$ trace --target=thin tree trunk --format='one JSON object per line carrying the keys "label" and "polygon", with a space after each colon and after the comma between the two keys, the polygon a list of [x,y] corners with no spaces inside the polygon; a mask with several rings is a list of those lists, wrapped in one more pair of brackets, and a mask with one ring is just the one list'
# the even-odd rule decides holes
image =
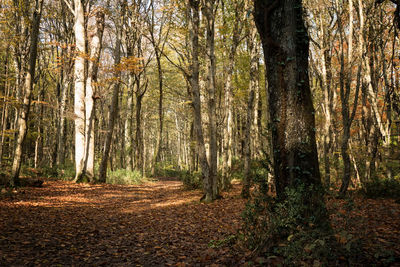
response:
{"label": "thin tree trunk", "polygon": [[[4,85],[5,97],[3,100],[3,105],[2,114],[1,125],[2,125],[1,129],[1,133],[0,154],[0,165],[1,167],[4,152],[5,134],[5,132],[7,127],[8,113],[8,104],[7,102],[9,98],[10,92],[10,88],[8,80],[8,73],[9,69],[8,60],[8,55],[5,64],[4,63],[5,70]],[[8,54],[8,49],[8,48],[7,47],[6,54]]]}
{"label": "thin tree trunk", "polygon": [[[107,179],[107,167],[109,159],[112,167],[112,159],[109,157],[110,153],[115,122],[117,118],[119,106],[119,99],[120,83],[119,79],[121,74],[119,70],[116,70],[115,77],[116,77],[116,81],[113,88],[113,92],[112,101],[109,114],[109,118],[108,129],[104,147],[103,157],[102,158],[99,171],[99,182],[105,183]],[[117,25],[117,38],[114,50],[114,55],[115,61],[114,65],[116,66],[120,63],[121,57],[121,35],[120,31]]]}
{"label": "thin tree trunk", "polygon": [[26,75],[24,89],[25,87],[25,93],[23,102],[23,106],[22,110],[18,119],[18,125],[19,129],[17,139],[14,155],[12,167],[11,178],[8,184],[13,187],[19,185],[19,176],[21,165],[22,159],[22,155],[23,143],[25,139],[27,132],[27,124],[29,116],[31,101],[35,75],[38,43],[39,31],[41,16],[42,12],[43,0],[36,0],[35,4],[35,8],[32,19],[32,24],[30,40],[30,49],[29,70]]}
{"label": "thin tree trunk", "polygon": [[194,114],[193,131],[196,138],[199,160],[203,176],[203,185],[204,195],[202,199],[207,202],[212,201],[212,191],[209,190],[213,186],[209,184],[210,180],[209,176],[210,174],[210,169],[206,153],[202,124],[200,95],[199,72],[199,33],[200,27],[199,4],[200,0],[189,0],[189,6],[191,10],[191,22],[190,34],[191,42],[191,56],[192,54],[191,63],[190,88],[192,101],[192,105]]}
{"label": "thin tree trunk", "polygon": [[135,168],[141,172],[143,175],[144,155],[143,132],[142,113],[142,101],[145,93],[146,93],[148,86],[148,81],[144,82],[146,83],[142,85],[140,83],[140,77],[136,77],[136,83],[137,91],[135,92],[136,96],[136,103],[135,108],[136,112],[135,117],[136,121],[135,142]]}
{"label": "thin tree trunk", "polygon": [[212,195],[204,199],[207,202],[214,200],[219,196],[219,192],[217,176],[217,140],[216,117],[216,89],[215,80],[216,74],[215,41],[215,0],[206,0],[206,2],[203,11],[206,17],[206,47],[208,58],[207,89],[208,87],[208,108],[209,130],[209,140],[210,144],[209,149],[209,167],[208,186],[207,192]]}
{"label": "thin tree trunk", "polygon": [[250,166],[251,160],[251,130],[253,113],[254,103],[254,88],[251,88],[252,84],[251,83],[248,101],[247,114],[246,126],[244,144],[245,155],[244,160],[244,180],[243,184],[242,193],[241,193],[244,198],[249,198],[250,194],[251,172]]}
{"label": "thin tree trunk", "polygon": [[160,160],[160,156],[162,144],[163,130],[164,115],[163,114],[163,74],[161,62],[161,56],[158,50],[159,49],[155,47],[156,58],[157,64],[158,77],[159,87],[159,101],[158,105],[159,125],[159,131],[158,131],[156,147],[154,153],[153,163],[152,168],[152,176],[154,176],[155,175],[156,165]]}
{"label": "thin tree trunk", "polygon": [[127,97],[127,115],[125,121],[125,152],[127,169],[129,170],[133,170],[134,166],[133,153],[134,140],[133,142],[133,122],[132,124],[133,118],[133,91],[134,83],[132,75],[130,75],[128,79],[128,89],[127,87],[128,92]]}
{"label": "thin tree trunk", "polygon": [[320,14],[321,35],[323,39],[322,42],[321,69],[323,96],[323,109],[325,116],[325,121],[323,131],[323,156],[325,175],[324,184],[325,182],[325,187],[329,190],[331,181],[330,162],[330,156],[332,148],[332,120],[333,100],[334,102],[333,94],[331,91],[331,58],[329,46],[329,35],[327,38],[326,35],[328,30],[325,30],[324,23],[323,24],[322,14]]}
{"label": "thin tree trunk", "polygon": [[[340,96],[342,109],[341,114],[342,112],[343,131],[341,147],[341,153],[344,167],[344,171],[342,179],[342,182],[339,193],[342,198],[346,194],[351,178],[351,160],[349,154],[350,129],[356,112],[358,101],[358,96],[360,87],[361,71],[361,64],[358,66],[356,87],[352,112],[350,109],[350,96],[352,80],[353,48],[353,23],[349,25],[347,61],[347,65],[345,67],[343,33],[343,26],[340,18],[338,22],[341,41],[341,51],[340,60],[341,64],[340,73]],[[353,0],[349,0],[349,18],[351,22],[353,22]],[[337,8],[339,7],[338,0],[336,3]]]}

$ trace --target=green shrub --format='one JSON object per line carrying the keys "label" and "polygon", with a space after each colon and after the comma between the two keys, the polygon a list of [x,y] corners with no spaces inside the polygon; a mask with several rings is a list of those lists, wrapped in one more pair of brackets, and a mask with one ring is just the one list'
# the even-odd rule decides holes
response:
{"label": "green shrub", "polygon": [[41,174],[44,176],[42,177],[51,178],[55,178],[59,176],[59,168],[55,167],[45,166],[42,168],[41,169]]}
{"label": "green shrub", "polygon": [[181,171],[179,175],[179,179],[182,181],[185,188],[185,189],[189,190],[193,190],[202,188],[202,176],[201,172],[195,172],[191,173],[190,171]]}
{"label": "green shrub", "polygon": [[230,180],[236,179],[241,180],[245,179],[244,178],[244,164],[242,160],[238,158],[233,158],[232,162],[232,166],[230,172]]}
{"label": "green shrub", "polygon": [[142,182],[145,180],[142,176],[140,171],[135,170],[131,171],[131,170],[130,170],[121,169],[113,171],[109,170],[107,173],[107,183],[112,184],[127,185],[138,184]]}
{"label": "green shrub", "polygon": [[0,190],[2,185],[3,186],[7,185],[9,178],[9,173],[8,173],[4,170],[0,170]]}
{"label": "green shrub", "polygon": [[154,176],[157,177],[179,177],[181,170],[177,169],[175,165],[173,164],[162,162],[156,164]]}
{"label": "green shrub", "polygon": [[400,181],[396,179],[386,179],[388,178],[381,179],[375,178],[370,181],[365,183],[363,189],[366,196],[366,197],[371,198],[400,198]]}
{"label": "green shrub", "polygon": [[[352,239],[351,242],[347,242],[343,248],[338,244],[334,234],[328,222],[320,221],[319,218],[325,218],[328,214],[322,199],[315,202],[310,206],[309,200],[312,196],[314,191],[323,189],[319,187],[301,185],[294,188],[287,188],[285,200],[279,201],[265,193],[265,183],[258,186],[259,190],[253,199],[247,203],[246,207],[242,215],[244,222],[242,232],[246,245],[252,250],[266,257],[273,257],[278,256],[284,259],[284,264],[289,266],[307,264],[305,265],[336,264],[341,264],[336,260],[342,256],[349,261],[346,263],[357,262],[357,259],[351,259],[361,254],[361,247],[356,239]],[[304,214],[309,214],[312,216],[304,216]]]}
{"label": "green shrub", "polygon": [[62,180],[66,181],[70,181],[74,179],[75,175],[75,167],[73,163],[68,163],[66,164],[57,166],[57,177]]}

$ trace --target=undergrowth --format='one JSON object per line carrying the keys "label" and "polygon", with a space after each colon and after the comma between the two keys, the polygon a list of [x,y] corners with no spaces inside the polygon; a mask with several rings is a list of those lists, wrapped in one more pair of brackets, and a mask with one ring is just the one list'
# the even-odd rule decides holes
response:
{"label": "undergrowth", "polygon": [[388,178],[380,179],[376,178],[369,181],[364,184],[364,193],[366,197],[371,198],[395,198],[399,199],[400,197],[400,180],[396,179],[386,179]]}
{"label": "undergrowth", "polygon": [[129,185],[138,184],[144,182],[145,178],[143,177],[142,176],[140,171],[134,170],[133,171],[129,170],[121,169],[120,169],[112,171],[110,169],[107,173],[107,178],[106,183],[111,184],[125,185]]}
{"label": "undergrowth", "polygon": [[180,180],[181,180],[183,184],[185,189],[190,190],[194,190],[202,188],[202,176],[201,172],[195,172],[185,171],[181,171],[178,176]]}
{"label": "undergrowth", "polygon": [[323,191],[315,195],[316,190],[324,190],[319,186],[311,185],[307,186],[300,183],[296,186],[287,188],[283,198],[279,200],[268,194],[269,185],[265,177],[266,170],[255,172],[255,190],[252,197],[247,204],[242,214],[243,226],[240,234],[245,245],[253,252],[251,257],[262,257],[266,259],[275,258],[281,259],[281,263],[286,266],[314,265],[318,266],[325,265],[352,265],[362,261],[362,244],[359,239],[346,236],[346,242],[340,244],[339,233],[335,233],[331,227],[328,214],[323,197],[317,200],[316,195],[323,196]]}

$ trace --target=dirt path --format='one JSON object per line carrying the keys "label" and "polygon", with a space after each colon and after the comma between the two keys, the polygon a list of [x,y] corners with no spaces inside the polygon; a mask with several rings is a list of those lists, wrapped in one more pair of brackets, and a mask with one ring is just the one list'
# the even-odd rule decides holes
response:
{"label": "dirt path", "polygon": [[154,266],[179,265],[201,266],[215,264],[229,265],[239,255],[232,255],[228,248],[209,248],[210,241],[222,239],[230,234],[234,234],[240,225],[240,212],[245,202],[234,195],[240,194],[238,186],[223,199],[211,204],[200,204],[198,201],[202,193],[194,191],[184,191],[180,182],[171,180],[164,180],[157,182],[134,186],[92,185],[53,181],[46,182],[43,188],[29,188],[14,195],[12,199],[8,198],[0,199],[0,266],[30,265],[105,266]]}

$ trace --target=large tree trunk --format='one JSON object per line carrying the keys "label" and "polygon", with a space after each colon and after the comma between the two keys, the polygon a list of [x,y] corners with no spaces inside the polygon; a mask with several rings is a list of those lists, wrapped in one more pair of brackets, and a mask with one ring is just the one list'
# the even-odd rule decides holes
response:
{"label": "large tree trunk", "polygon": [[25,93],[23,101],[23,106],[22,110],[18,119],[18,127],[19,127],[15,150],[14,155],[12,167],[11,178],[9,182],[10,186],[15,187],[13,186],[19,185],[19,176],[21,165],[22,159],[22,155],[23,143],[25,139],[27,132],[27,125],[30,109],[33,88],[35,75],[38,43],[39,31],[43,1],[36,0],[35,5],[35,9],[33,15],[31,32],[30,41],[30,47],[29,70],[26,75],[25,80],[25,86],[24,84]]}
{"label": "large tree trunk", "polygon": [[325,225],[327,218],[322,199],[321,181],[319,169],[315,135],[315,126],[314,111],[309,83],[308,70],[309,40],[303,19],[303,9],[301,0],[285,0],[281,1],[267,0],[255,0],[255,20],[262,41],[266,66],[266,78],[268,82],[269,107],[270,119],[272,126],[272,136],[274,171],[276,190],[278,200],[284,200],[287,196],[285,192],[288,187],[296,189],[303,185],[310,190],[302,196],[308,211],[301,216],[308,218],[314,216],[314,223]]}
{"label": "large tree trunk", "polygon": [[191,27],[190,31],[191,45],[191,54],[192,56],[191,61],[190,90],[194,115],[193,130],[196,140],[199,159],[203,177],[203,181],[204,194],[203,199],[207,202],[212,201],[213,197],[212,198],[213,192],[209,190],[213,188],[209,183],[210,168],[208,163],[203,134],[201,110],[200,90],[199,77],[199,33],[200,27],[199,4],[199,0],[189,0],[189,7],[191,10]]}
{"label": "large tree trunk", "polygon": [[84,164],[80,179],[86,177],[92,182],[94,178],[94,165],[95,143],[95,129],[94,125],[95,113],[95,84],[97,81],[98,66],[100,58],[102,45],[102,41],[104,26],[105,14],[99,9],[96,14],[96,22],[90,45],[90,55],[88,65],[87,77],[85,87],[85,147]]}
{"label": "large tree trunk", "polygon": [[208,71],[207,76],[208,102],[209,136],[210,147],[209,145],[209,166],[208,187],[207,192],[211,192],[211,198],[206,197],[205,202],[214,200],[218,197],[219,193],[217,174],[217,137],[216,114],[216,85],[215,81],[216,75],[215,43],[215,0],[206,0],[205,5],[202,12],[205,13],[206,19],[206,47],[208,58]]}
{"label": "large tree trunk", "polygon": [[74,0],[75,12],[75,23],[74,27],[75,39],[75,65],[74,74],[75,78],[74,97],[74,111],[75,133],[75,180],[78,180],[82,173],[84,165],[85,147],[85,59],[86,55],[85,34],[85,28],[84,26],[85,22],[83,5],[81,0]]}

